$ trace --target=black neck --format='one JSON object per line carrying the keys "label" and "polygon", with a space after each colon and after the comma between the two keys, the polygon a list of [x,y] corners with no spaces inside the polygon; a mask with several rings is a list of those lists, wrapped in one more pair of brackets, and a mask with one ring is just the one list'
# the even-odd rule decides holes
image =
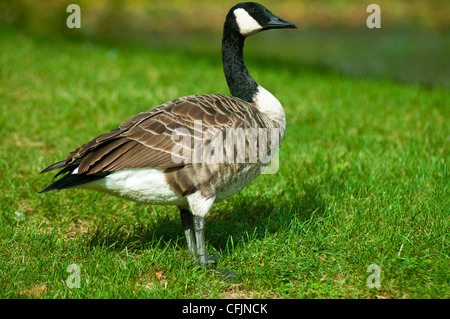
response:
{"label": "black neck", "polygon": [[251,76],[245,65],[243,55],[244,37],[238,33],[235,32],[225,24],[222,42],[222,56],[223,68],[226,80],[232,96],[237,97],[249,102],[253,102],[253,97],[257,90],[258,85]]}

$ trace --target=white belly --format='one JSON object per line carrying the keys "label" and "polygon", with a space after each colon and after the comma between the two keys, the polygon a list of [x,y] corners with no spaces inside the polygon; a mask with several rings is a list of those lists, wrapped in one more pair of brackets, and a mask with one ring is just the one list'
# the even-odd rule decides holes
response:
{"label": "white belly", "polygon": [[180,196],[173,191],[169,186],[166,181],[163,173],[164,169],[148,168],[141,168],[137,169],[126,169],[114,172],[101,179],[79,186],[81,188],[99,191],[144,204],[182,205],[187,203],[186,198]]}

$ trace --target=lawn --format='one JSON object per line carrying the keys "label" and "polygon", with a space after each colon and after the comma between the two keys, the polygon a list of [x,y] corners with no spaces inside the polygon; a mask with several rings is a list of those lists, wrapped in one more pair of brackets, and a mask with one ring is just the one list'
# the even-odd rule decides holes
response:
{"label": "lawn", "polygon": [[[248,41],[247,65],[257,81],[279,98],[286,109],[288,128],[280,153],[280,167],[275,175],[262,175],[237,195],[215,205],[207,219],[206,237],[209,249],[220,254],[219,264],[207,270],[195,266],[186,251],[187,247],[177,209],[169,206],[145,206],[95,192],[75,190],[37,194],[51,182],[52,174],[40,175],[42,169],[66,156],[72,150],[96,136],[114,128],[135,114],[180,96],[209,93],[229,93],[221,69],[219,39],[206,50],[195,49],[195,43],[178,50],[169,45],[110,44],[88,40],[68,40],[60,37],[32,36],[13,29],[2,28],[0,60],[0,191],[0,298],[449,298],[449,179],[450,93],[446,87],[401,83],[381,78],[353,77],[321,67],[293,62],[292,57],[278,58],[277,49],[258,56],[264,49],[260,41],[272,41],[276,35],[260,35]],[[379,288],[370,288],[374,273],[366,271],[371,264],[379,270]],[[75,263],[80,280],[75,287],[67,268]],[[224,269],[235,274],[231,279],[215,269]],[[289,33],[282,38],[289,42]]]}

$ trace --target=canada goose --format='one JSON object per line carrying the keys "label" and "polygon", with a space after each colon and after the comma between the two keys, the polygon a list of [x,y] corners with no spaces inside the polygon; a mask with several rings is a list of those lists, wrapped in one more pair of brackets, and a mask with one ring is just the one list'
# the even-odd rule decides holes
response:
{"label": "canada goose", "polygon": [[[233,129],[270,129],[278,132],[278,147],[284,136],[286,122],[284,110],[279,101],[270,93],[256,83],[249,73],[244,63],[243,54],[244,40],[248,36],[267,29],[296,28],[295,24],[286,21],[276,16],[260,4],[251,2],[237,4],[229,12],[225,19],[222,43],[222,57],[224,74],[232,96],[217,94],[196,95],[181,97],[136,115],[117,128],[94,139],[71,152],[66,159],[48,167],[40,173],[62,168],[56,176],[66,173],[63,177],[44,189],[41,193],[75,187],[99,191],[145,204],[178,205],[190,253],[197,254],[198,262],[202,265],[212,261],[207,255],[204,236],[206,215],[215,201],[224,199],[238,192],[258,176],[267,162],[249,160],[255,151],[245,144],[244,161],[192,161],[192,154],[187,151],[199,141],[198,137],[207,132],[213,134],[229,132]],[[206,147],[208,138],[200,139],[201,146]],[[236,150],[238,144],[233,140],[230,150]],[[178,155],[182,149],[187,155]]]}

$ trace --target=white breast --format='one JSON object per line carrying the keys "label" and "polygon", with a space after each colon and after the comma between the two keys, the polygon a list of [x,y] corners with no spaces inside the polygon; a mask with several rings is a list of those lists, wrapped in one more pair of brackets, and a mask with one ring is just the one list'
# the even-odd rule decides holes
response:
{"label": "white breast", "polygon": [[263,86],[258,85],[258,92],[254,95],[253,100],[259,111],[263,113],[269,117],[273,121],[277,121],[280,125],[283,130],[286,124],[286,118],[284,110],[280,102],[268,91],[262,87]]}

